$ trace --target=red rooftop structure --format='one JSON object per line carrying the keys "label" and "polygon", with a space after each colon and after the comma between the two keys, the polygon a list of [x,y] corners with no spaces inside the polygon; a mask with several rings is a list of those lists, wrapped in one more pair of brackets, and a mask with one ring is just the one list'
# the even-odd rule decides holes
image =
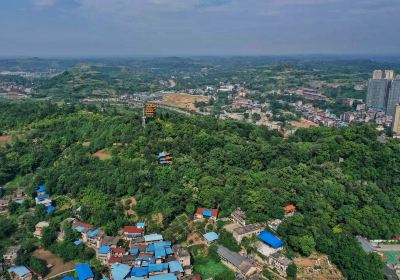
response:
{"label": "red rooftop structure", "polygon": [[218,211],[217,209],[205,208],[198,208],[195,214],[195,218],[199,219],[204,218],[209,218],[217,221]]}

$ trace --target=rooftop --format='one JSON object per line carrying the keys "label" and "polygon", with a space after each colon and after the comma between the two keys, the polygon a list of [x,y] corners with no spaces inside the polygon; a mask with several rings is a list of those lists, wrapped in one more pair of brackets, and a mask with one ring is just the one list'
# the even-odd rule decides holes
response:
{"label": "rooftop", "polygon": [[257,237],[267,244],[274,248],[278,248],[283,246],[284,244],[282,241],[270,232],[268,231],[262,231],[261,233],[257,235]]}
{"label": "rooftop", "polygon": [[114,263],[111,267],[111,272],[113,280],[123,280],[126,276],[130,274],[131,270],[131,266],[124,264],[118,263]]}
{"label": "rooftop", "polygon": [[255,224],[251,224],[242,227],[236,228],[233,230],[236,234],[241,235],[256,231],[263,229],[259,226]]}
{"label": "rooftop", "polygon": [[209,232],[207,233],[206,233],[203,235],[205,239],[209,242],[214,242],[212,241],[218,240],[219,237],[217,233],[213,232]]}
{"label": "rooftop", "polygon": [[9,274],[10,273],[14,273],[20,277],[22,277],[30,273],[29,269],[26,266],[22,265],[16,265],[18,266],[14,266],[8,269]]}
{"label": "rooftop", "polygon": [[217,218],[218,214],[218,210],[217,209],[205,208],[198,208],[196,212],[197,215],[201,215],[206,217],[210,217]]}
{"label": "rooftop", "polygon": [[76,274],[77,272],[78,278],[80,280],[84,280],[89,279],[94,277],[94,275],[88,263],[83,263],[75,266]]}
{"label": "rooftop", "polygon": [[148,234],[150,235],[145,235],[144,238],[145,241],[148,242],[158,241],[163,240],[163,236],[160,234]]}
{"label": "rooftop", "polygon": [[251,263],[244,257],[235,252],[233,252],[226,248],[222,246],[219,246],[217,251],[220,256],[239,269],[243,274],[247,274],[251,268],[256,267]]}

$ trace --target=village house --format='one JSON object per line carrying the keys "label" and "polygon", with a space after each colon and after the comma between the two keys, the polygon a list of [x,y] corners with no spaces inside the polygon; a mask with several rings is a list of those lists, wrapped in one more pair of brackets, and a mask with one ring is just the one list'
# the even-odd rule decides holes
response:
{"label": "village house", "polygon": [[277,270],[279,274],[285,277],[287,276],[286,271],[289,265],[293,263],[293,261],[292,261],[280,253],[278,252],[276,252],[268,257],[267,262],[268,260],[268,264]]}
{"label": "village house", "polygon": [[236,272],[240,273],[241,274],[245,277],[247,277],[257,273],[257,269],[256,265],[252,263],[246,258],[242,256],[235,252],[233,252],[226,248],[222,246],[219,246],[217,252],[221,259],[221,262]]}
{"label": "village house", "polygon": [[233,236],[238,243],[240,243],[245,237],[249,237],[260,234],[263,229],[263,228],[258,225],[254,224],[249,224],[251,225],[247,225],[237,228],[236,227],[233,231]]}
{"label": "village house", "polygon": [[125,226],[122,230],[123,235],[126,240],[130,240],[133,238],[139,237],[144,235],[144,229],[143,227],[133,226]]}
{"label": "village house", "polygon": [[109,252],[109,258],[113,257],[116,258],[122,258],[125,253],[125,249],[123,248],[111,248],[111,250]]}
{"label": "village house", "polygon": [[212,220],[216,221],[217,219],[218,214],[218,210],[217,209],[203,208],[198,208],[194,216],[195,218],[196,219],[209,218]]}
{"label": "village house", "polygon": [[30,280],[33,278],[33,274],[32,273],[26,266],[22,265],[17,265],[19,266],[14,266],[8,269],[9,274],[11,279],[14,280]]}
{"label": "village house", "polygon": [[207,243],[207,244],[211,245],[210,244],[219,239],[219,237],[217,233],[213,232],[208,232],[203,235],[203,236],[205,239]]}
{"label": "village house", "polygon": [[10,199],[8,198],[1,198],[0,201],[0,212],[7,211],[9,203],[10,203]]}
{"label": "village house", "polygon": [[236,210],[231,213],[231,215],[232,221],[242,226],[245,226],[246,224],[246,213],[239,208],[236,209]]}
{"label": "village house", "polygon": [[110,236],[104,235],[102,237],[101,245],[104,246],[108,246],[112,248],[116,248],[118,243],[121,240],[117,237]]}
{"label": "village house", "polygon": [[292,204],[291,204],[284,206],[283,209],[285,213],[285,215],[286,217],[294,215],[296,211],[296,206]]}
{"label": "village house", "polygon": [[4,263],[7,265],[14,265],[15,263],[16,258],[17,258],[21,248],[21,246],[17,245],[19,246],[12,246],[8,248],[6,252],[3,256]]}
{"label": "village house", "polygon": [[46,227],[49,227],[49,222],[45,221],[43,221],[36,224],[35,229],[34,236],[40,239],[42,237],[43,231]]}
{"label": "village house", "polygon": [[168,262],[169,270],[170,273],[174,273],[179,279],[185,275],[185,272],[180,262],[176,260],[173,260]]}
{"label": "village house", "polygon": [[189,252],[180,245],[174,245],[173,248],[172,248],[178,261],[180,262],[183,267],[184,271],[186,275],[190,275],[192,273],[191,258]]}
{"label": "village house", "polygon": [[76,273],[78,277],[78,280],[92,280],[94,279],[94,275],[92,270],[89,265],[90,264],[84,263],[82,263],[75,266]]}
{"label": "village house", "polygon": [[94,230],[84,231],[80,234],[82,234],[82,241],[86,243],[89,246],[93,248],[99,248],[101,245],[102,240],[102,236],[99,228]]}
{"label": "village house", "polygon": [[109,246],[101,246],[96,252],[96,256],[99,261],[100,261],[104,264],[106,264],[109,257],[109,253],[111,249],[111,247]]}

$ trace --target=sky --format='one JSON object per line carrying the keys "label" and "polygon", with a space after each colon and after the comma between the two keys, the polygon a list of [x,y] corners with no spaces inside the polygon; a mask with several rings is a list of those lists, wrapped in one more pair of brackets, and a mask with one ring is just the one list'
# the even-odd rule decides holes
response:
{"label": "sky", "polygon": [[0,56],[37,56],[41,57],[62,56],[128,56],[151,55],[169,56],[208,55],[274,55],[299,54],[400,54],[400,0],[0,0]]}

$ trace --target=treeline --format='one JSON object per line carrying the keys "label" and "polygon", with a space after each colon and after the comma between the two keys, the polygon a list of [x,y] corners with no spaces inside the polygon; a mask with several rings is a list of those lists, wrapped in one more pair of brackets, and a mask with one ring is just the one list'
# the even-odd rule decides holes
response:
{"label": "treeline", "polygon": [[[2,181],[11,180],[14,176],[32,173],[31,185],[45,183],[52,194],[68,195],[81,205],[81,216],[86,221],[106,228],[108,233],[113,233],[129,222],[120,203],[122,197],[135,196],[137,202],[133,209],[140,218],[148,221],[151,229],[161,230],[180,213],[189,212],[199,206],[220,208],[222,217],[228,215],[238,206],[246,211],[250,222],[260,222],[283,217],[282,206],[292,202],[297,205],[298,213],[284,222],[279,230],[289,249],[308,256],[315,249],[328,254],[333,262],[338,264],[348,279],[382,279],[382,264],[375,255],[366,256],[353,237],[360,234],[370,238],[390,238],[400,234],[400,181],[400,145],[391,141],[385,144],[376,141],[378,134],[374,128],[367,126],[351,126],[345,129],[327,128],[313,128],[299,131],[288,140],[284,140],[279,133],[260,127],[229,121],[222,121],[209,117],[190,117],[169,113],[160,113],[157,119],[149,122],[146,129],[142,129],[140,115],[135,113],[118,114],[100,113],[78,110],[68,113],[55,106],[58,115],[30,123],[34,137],[41,140],[33,144],[31,139],[21,140],[10,147],[0,149],[2,154],[1,175]],[[158,166],[157,155],[164,150],[172,152],[173,164],[169,166]],[[99,150],[109,152],[112,158],[108,160],[101,160],[92,155]],[[154,218],[155,213],[163,218],[157,222]]]}

